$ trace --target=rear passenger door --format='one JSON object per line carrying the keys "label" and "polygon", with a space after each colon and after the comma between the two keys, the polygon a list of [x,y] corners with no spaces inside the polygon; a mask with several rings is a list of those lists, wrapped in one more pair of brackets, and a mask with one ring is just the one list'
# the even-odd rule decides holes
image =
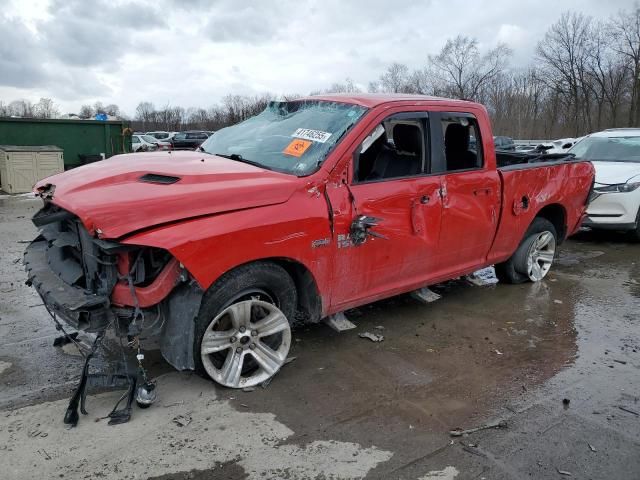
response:
{"label": "rear passenger door", "polygon": [[[335,229],[337,237],[332,298],[332,305],[347,308],[351,304],[382,297],[395,290],[402,291],[408,285],[422,282],[431,272],[438,242],[441,208],[439,195],[440,177],[430,175],[429,119],[426,112],[407,112],[389,116],[365,134],[353,154],[352,175],[348,185],[328,191],[333,208]],[[358,218],[366,217],[371,225],[362,241],[358,241],[356,229]]]}
{"label": "rear passenger door", "polygon": [[492,244],[497,227],[500,197],[500,179],[495,167],[486,161],[481,133],[478,122],[474,115],[466,113],[441,113],[432,115],[432,133],[434,149],[434,161],[442,175],[441,197],[442,203],[442,217],[438,250],[438,263],[437,270],[449,274],[475,267],[484,262]]}

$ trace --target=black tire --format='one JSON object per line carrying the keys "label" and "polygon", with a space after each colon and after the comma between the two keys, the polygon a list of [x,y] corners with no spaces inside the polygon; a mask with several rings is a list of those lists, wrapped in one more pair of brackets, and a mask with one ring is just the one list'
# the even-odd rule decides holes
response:
{"label": "black tire", "polygon": [[631,234],[631,238],[636,242],[640,242],[640,207],[639,209],[636,218],[636,228],[630,232]]}
{"label": "black tire", "polygon": [[531,281],[526,273],[527,271],[527,257],[531,245],[539,233],[546,231],[551,232],[558,244],[558,237],[556,229],[552,223],[544,218],[536,217],[526,232],[522,241],[513,255],[507,261],[495,265],[496,276],[501,283],[520,284]]}
{"label": "black tire", "polygon": [[283,312],[290,323],[294,317],[297,304],[297,294],[294,282],[288,273],[281,266],[268,262],[257,262],[241,266],[225,274],[207,290],[203,298],[195,324],[195,331],[193,349],[193,353],[196,372],[204,377],[209,378],[202,364],[200,349],[202,338],[209,324],[222,310],[235,303],[258,295],[260,299],[274,304]]}

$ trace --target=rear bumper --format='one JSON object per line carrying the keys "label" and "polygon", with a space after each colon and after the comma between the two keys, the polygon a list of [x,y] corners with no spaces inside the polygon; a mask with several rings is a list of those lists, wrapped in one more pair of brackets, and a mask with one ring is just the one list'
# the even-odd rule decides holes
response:
{"label": "rear bumper", "polygon": [[88,293],[83,289],[66,284],[50,267],[47,256],[47,241],[40,236],[28,246],[24,255],[24,264],[28,276],[27,283],[33,286],[39,294],[48,310],[58,318],[76,329],[90,332],[99,331],[107,326],[115,318],[109,307],[110,303],[108,297]]}

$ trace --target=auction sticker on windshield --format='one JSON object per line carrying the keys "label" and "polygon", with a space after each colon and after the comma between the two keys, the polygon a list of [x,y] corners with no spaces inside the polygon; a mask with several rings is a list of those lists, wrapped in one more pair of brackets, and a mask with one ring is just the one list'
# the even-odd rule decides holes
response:
{"label": "auction sticker on windshield", "polygon": [[302,156],[307,149],[312,145],[311,141],[299,139],[294,139],[285,149],[283,152],[284,154],[293,156],[298,157]]}
{"label": "auction sticker on windshield", "polygon": [[328,132],[303,128],[299,128],[290,136],[294,137],[317,142],[321,143],[325,143],[329,139],[332,134]]}

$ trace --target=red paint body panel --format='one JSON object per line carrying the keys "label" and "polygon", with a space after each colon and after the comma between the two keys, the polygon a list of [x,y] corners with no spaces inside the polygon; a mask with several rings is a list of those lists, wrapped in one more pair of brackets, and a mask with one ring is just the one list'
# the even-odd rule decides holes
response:
{"label": "red paint body panel", "polygon": [[[100,229],[100,238],[113,239],[150,226],[233,210],[238,210],[287,201],[298,182],[295,177],[265,170],[246,164],[197,152],[177,151],[128,154],[117,156],[58,174],[38,182],[35,189],[50,183],[56,185],[54,203],[76,214],[90,232]],[[180,181],[173,184],[145,183],[138,179],[148,173],[179,177]]]}
{"label": "red paint body panel", "polygon": [[[487,259],[489,263],[499,262],[509,258],[520,242],[526,230],[540,210],[549,205],[559,205],[563,207],[566,219],[566,236],[572,235],[579,229],[584,214],[594,172],[593,166],[585,161],[548,166],[541,166],[533,168],[499,171],[502,181],[502,199],[503,207],[495,242]],[[529,207],[525,210],[518,208],[525,196],[529,199]]]}
{"label": "red paint body panel", "polygon": [[[316,173],[302,178],[273,172],[230,160],[193,152],[124,155],[45,179],[35,187],[56,184],[53,202],[79,216],[88,229],[128,244],[152,246],[168,250],[205,290],[224,273],[240,265],[263,259],[287,260],[305,266],[315,281],[325,315],[458,276],[508,258],[516,249],[532,220],[545,205],[560,205],[565,213],[568,234],[573,233],[580,223],[593,177],[592,164],[575,162],[497,170],[491,129],[485,107],[471,102],[402,95],[331,95],[312,98],[362,105],[370,110],[339,142]],[[478,119],[485,165],[481,170],[428,175],[363,184],[352,183],[353,151],[378,123],[395,112],[469,112]],[[383,218],[375,232],[388,238],[373,238],[359,246],[349,245],[348,233],[352,220],[362,214]],[[172,185],[144,184],[137,179],[148,172],[180,177],[180,181]],[[175,281],[174,267],[146,297],[156,302]],[[114,303],[128,304],[128,294],[120,283],[113,297]],[[529,199],[528,209],[514,208],[524,195]]]}

